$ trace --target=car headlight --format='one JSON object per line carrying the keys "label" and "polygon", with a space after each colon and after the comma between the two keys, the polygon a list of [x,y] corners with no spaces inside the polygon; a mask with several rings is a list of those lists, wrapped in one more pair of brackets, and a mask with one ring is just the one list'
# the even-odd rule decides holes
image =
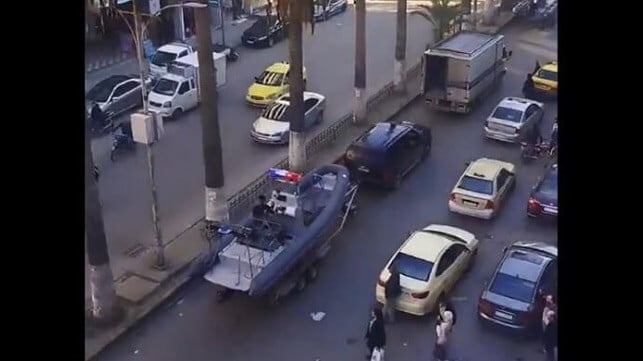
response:
{"label": "car headlight", "polygon": [[166,101],[168,102],[164,102],[162,106],[162,107],[167,108],[171,108],[172,106],[172,105],[171,101]]}
{"label": "car headlight", "polygon": [[268,37],[269,36],[263,36],[256,39],[259,41],[266,40]]}

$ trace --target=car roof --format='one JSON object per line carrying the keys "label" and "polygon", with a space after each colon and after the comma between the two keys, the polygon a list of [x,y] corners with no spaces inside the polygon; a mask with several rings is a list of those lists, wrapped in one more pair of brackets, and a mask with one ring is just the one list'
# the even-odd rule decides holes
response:
{"label": "car roof", "polygon": [[546,243],[541,242],[523,241],[517,241],[510,246],[513,248],[523,248],[531,250],[531,251],[544,253],[554,258],[558,256],[558,251],[557,247]]}
{"label": "car roof", "polygon": [[380,122],[371,127],[371,128],[356,140],[353,144],[362,147],[373,149],[378,149],[387,148],[389,144],[390,144],[402,135],[406,133],[412,126],[412,124],[406,123],[397,124],[388,122]]}
{"label": "car roof", "polygon": [[546,64],[541,67],[541,69],[553,72],[557,72],[558,71],[558,67],[557,62],[554,61]]}
{"label": "car roof", "polygon": [[484,179],[489,180],[493,180],[502,168],[508,168],[513,169],[513,164],[505,162],[488,158],[481,158],[474,161],[470,164],[465,172],[465,175]]}
{"label": "car roof", "polygon": [[420,258],[427,261],[435,263],[439,255],[449,246],[454,243],[448,238],[435,233],[416,231],[410,236],[401,248],[399,252]]}
{"label": "car roof", "polygon": [[172,53],[177,53],[177,54],[184,50],[188,49],[188,45],[187,44],[173,43],[169,43],[171,44],[166,44],[157,49],[159,50],[157,51],[162,51]]}
{"label": "car roof", "polygon": [[536,103],[531,100],[523,98],[515,97],[506,97],[499,102],[498,107],[502,107],[519,110],[524,112],[528,106]]}
{"label": "car roof", "polygon": [[277,62],[272,64],[266,68],[266,71],[278,73],[286,73],[289,69],[290,66],[289,63],[284,61],[285,62]]}

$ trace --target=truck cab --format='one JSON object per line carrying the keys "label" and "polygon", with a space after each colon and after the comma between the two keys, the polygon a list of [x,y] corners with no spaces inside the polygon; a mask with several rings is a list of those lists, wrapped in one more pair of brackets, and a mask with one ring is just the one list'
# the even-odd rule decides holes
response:
{"label": "truck cab", "polygon": [[158,48],[156,52],[150,60],[150,76],[157,78],[168,72],[168,64],[178,59],[188,55],[194,52],[194,49],[188,44],[177,42],[172,42]]}
{"label": "truck cab", "polygon": [[171,73],[167,73],[161,77],[149,94],[148,99],[149,110],[164,117],[176,119],[184,112],[197,106],[198,102],[197,86],[195,77],[185,77]]}

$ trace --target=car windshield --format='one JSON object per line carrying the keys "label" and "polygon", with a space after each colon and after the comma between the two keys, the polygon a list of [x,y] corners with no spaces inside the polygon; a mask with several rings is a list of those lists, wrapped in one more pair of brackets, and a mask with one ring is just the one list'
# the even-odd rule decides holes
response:
{"label": "car windshield", "polygon": [[176,58],[176,54],[162,51],[157,51],[154,55],[151,60],[151,63],[160,66],[164,66],[175,59]]}
{"label": "car windshield", "polygon": [[557,72],[549,71],[551,70],[540,69],[537,73],[536,77],[543,79],[553,81],[557,81]]}
{"label": "car windshield", "polygon": [[516,300],[526,303],[531,303],[536,289],[535,283],[502,273],[497,273],[496,276],[490,286],[489,291],[496,294]]}
{"label": "car windshield", "polygon": [[263,111],[262,116],[267,119],[276,121],[287,122],[289,121],[290,117],[286,115],[287,109],[288,111],[289,106],[284,104],[278,103],[272,103]]}
{"label": "car windshield", "polygon": [[492,115],[492,118],[508,121],[515,122],[520,122],[522,118],[523,112],[519,110],[498,106]]}
{"label": "car windshield", "polygon": [[163,78],[158,81],[153,89],[153,92],[164,95],[170,96],[174,95],[175,92],[178,86],[178,82],[171,80]]}
{"label": "car windshield", "polygon": [[258,84],[272,86],[278,86],[282,84],[284,75],[283,73],[277,73],[268,71],[264,71],[261,75],[257,77],[256,82]]}
{"label": "car windshield", "polygon": [[460,182],[458,188],[472,192],[484,194],[489,195],[493,195],[493,183],[491,180],[487,180],[475,177],[468,176],[464,176]]}
{"label": "car windshield", "polygon": [[556,197],[557,195],[557,169],[552,169],[545,177],[543,181],[538,190],[541,193],[547,196]]}
{"label": "car windshield", "polygon": [[400,252],[395,257],[390,267],[396,267],[400,274],[421,281],[427,281],[431,273],[434,263]]}

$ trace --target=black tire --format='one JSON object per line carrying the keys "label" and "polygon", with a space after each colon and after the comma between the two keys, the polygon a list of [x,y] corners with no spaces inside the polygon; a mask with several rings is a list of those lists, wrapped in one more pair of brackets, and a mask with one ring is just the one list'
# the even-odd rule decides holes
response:
{"label": "black tire", "polygon": [[341,11],[342,13],[346,11],[347,9],[347,4],[344,4],[341,9]]}
{"label": "black tire", "polygon": [[173,119],[171,120],[176,120],[180,118],[183,113],[182,109],[178,108],[172,113],[171,118]]}

